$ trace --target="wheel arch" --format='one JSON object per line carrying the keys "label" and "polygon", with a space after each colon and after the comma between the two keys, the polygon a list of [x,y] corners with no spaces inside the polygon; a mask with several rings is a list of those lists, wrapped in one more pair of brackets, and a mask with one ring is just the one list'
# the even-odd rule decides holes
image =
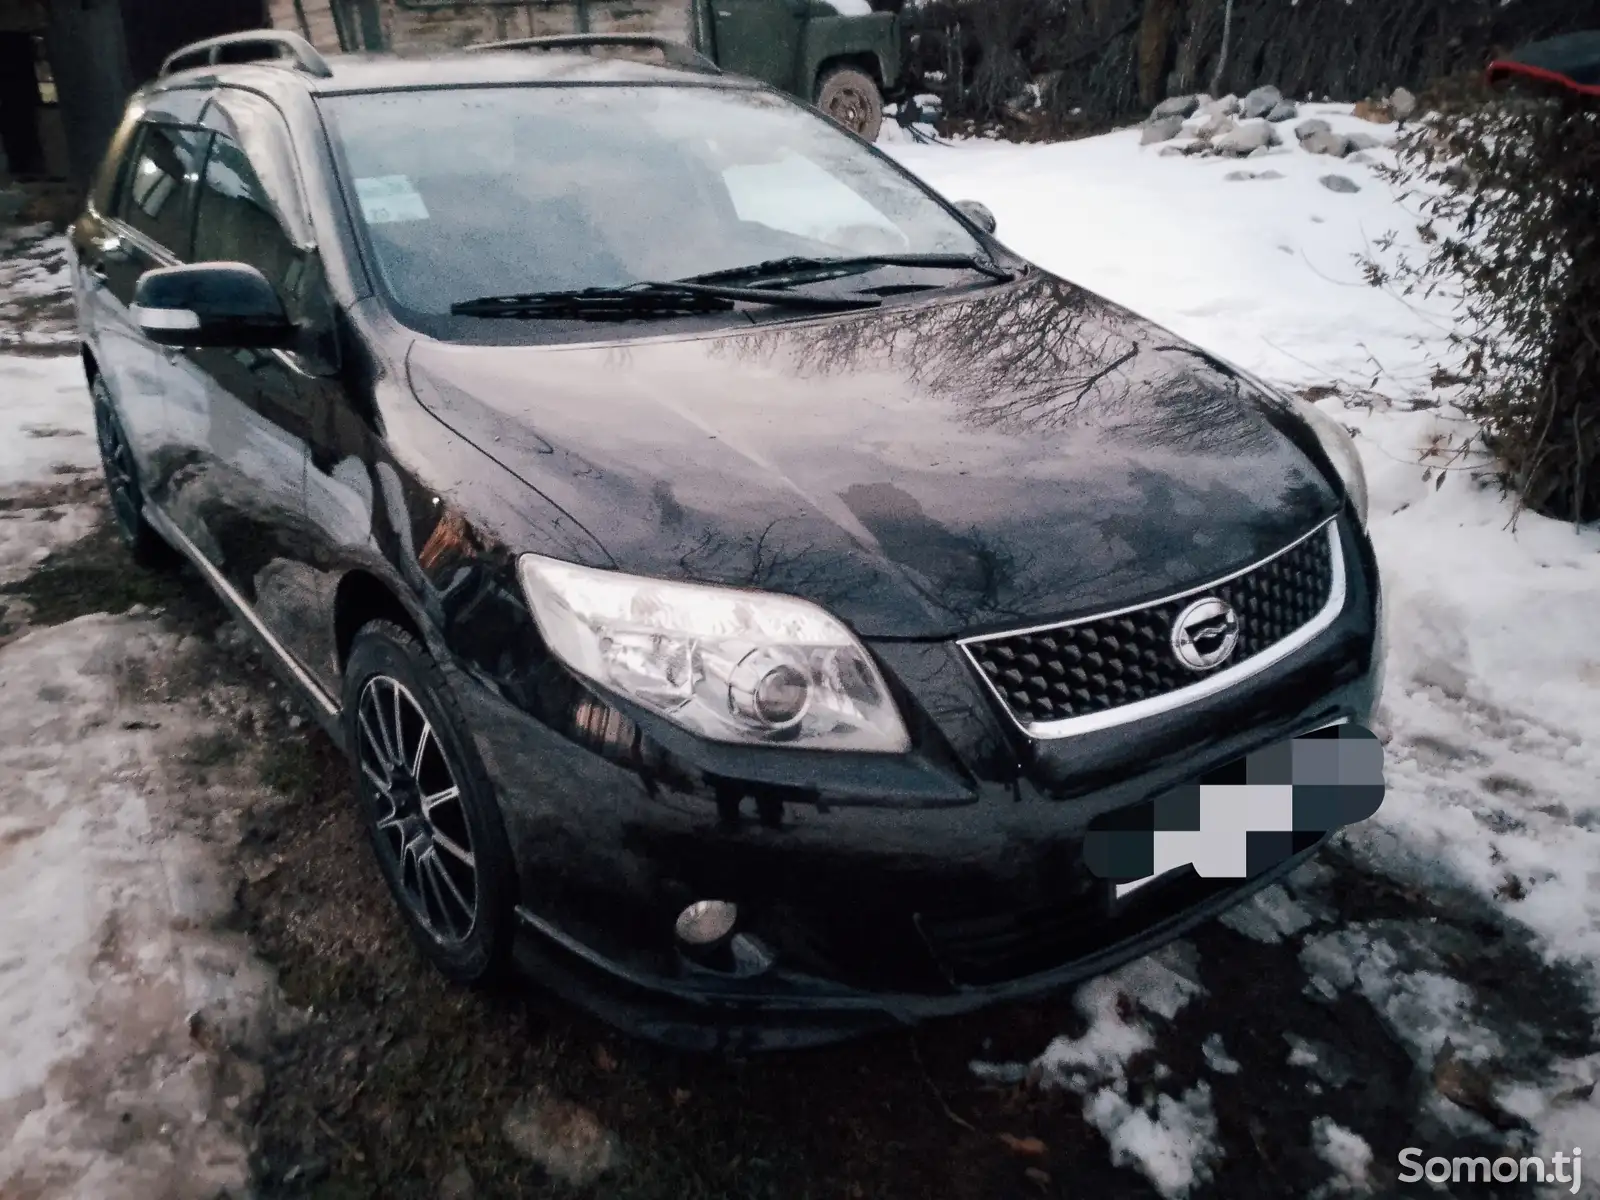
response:
{"label": "wheel arch", "polygon": [[885,90],[884,68],[877,54],[871,51],[864,50],[831,54],[819,61],[811,81],[811,95],[808,99],[814,102],[818,96],[822,82],[830,72],[842,67],[850,67],[863,71],[877,86],[881,96]]}
{"label": "wheel arch", "polygon": [[400,591],[375,573],[362,568],[354,568],[342,576],[336,588],[333,608],[335,661],[339,674],[343,676],[356,635],[362,627],[374,620],[388,620],[408,632],[425,646],[429,644],[423,619],[402,597]]}

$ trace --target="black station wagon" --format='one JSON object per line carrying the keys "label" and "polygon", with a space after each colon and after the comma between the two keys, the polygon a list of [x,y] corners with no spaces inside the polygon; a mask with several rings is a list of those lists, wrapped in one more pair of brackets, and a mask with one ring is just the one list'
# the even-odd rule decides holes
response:
{"label": "black station wagon", "polygon": [[434,58],[324,57],[292,34],[249,34],[187,46],[133,99],[72,238],[82,349],[117,524],[138,559],[187,558],[258,637],[347,753],[378,863],[424,954],[451,979],[473,984],[514,968],[641,1035],[693,1048],[797,1045],[1058,988],[1149,951],[1294,868],[1327,834],[1301,830],[1230,878],[1156,860],[1110,872],[1084,853],[1091,834],[1319,729],[1368,721],[1380,687],[1380,598],[1359,462],[1339,425],[1134,314],[1024,261],[999,243],[983,206],[947,202],[879,151],[780,93],[673,54],[660,64],[604,46],[470,50]]}

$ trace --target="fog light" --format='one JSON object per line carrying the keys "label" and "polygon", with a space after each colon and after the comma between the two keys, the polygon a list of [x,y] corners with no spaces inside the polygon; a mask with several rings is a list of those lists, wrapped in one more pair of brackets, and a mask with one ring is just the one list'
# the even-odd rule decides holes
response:
{"label": "fog light", "polygon": [[687,947],[702,953],[719,945],[729,938],[737,921],[738,911],[736,904],[727,901],[703,900],[692,903],[679,914],[675,924],[676,937]]}

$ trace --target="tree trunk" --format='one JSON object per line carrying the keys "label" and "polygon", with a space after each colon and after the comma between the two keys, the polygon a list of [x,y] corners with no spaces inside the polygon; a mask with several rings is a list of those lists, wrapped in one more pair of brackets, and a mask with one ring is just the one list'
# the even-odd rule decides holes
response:
{"label": "tree trunk", "polygon": [[1221,47],[1211,83],[1211,92],[1214,96],[1221,95],[1222,83],[1227,63],[1231,33],[1231,25],[1233,9],[1233,0],[1226,0]]}
{"label": "tree trunk", "polygon": [[1166,68],[1173,28],[1176,23],[1178,0],[1145,0],[1139,35],[1138,70],[1140,101],[1147,107],[1153,106],[1164,97]]}

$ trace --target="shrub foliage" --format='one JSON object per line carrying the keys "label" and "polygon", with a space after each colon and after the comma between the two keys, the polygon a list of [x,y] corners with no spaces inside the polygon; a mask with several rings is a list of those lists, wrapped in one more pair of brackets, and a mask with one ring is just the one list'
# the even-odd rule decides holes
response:
{"label": "shrub foliage", "polygon": [[1499,459],[1506,480],[1533,511],[1576,521],[1600,518],[1600,107],[1559,93],[1496,93],[1475,79],[1438,89],[1432,114],[1403,135],[1390,180],[1418,202],[1420,234],[1429,251],[1421,262],[1400,258],[1387,267],[1368,259],[1369,281],[1417,293],[1444,287],[1463,296],[1463,321],[1454,337],[1455,361],[1441,365],[1437,380],[1460,385],[1461,405],[1481,425],[1485,447]]}

